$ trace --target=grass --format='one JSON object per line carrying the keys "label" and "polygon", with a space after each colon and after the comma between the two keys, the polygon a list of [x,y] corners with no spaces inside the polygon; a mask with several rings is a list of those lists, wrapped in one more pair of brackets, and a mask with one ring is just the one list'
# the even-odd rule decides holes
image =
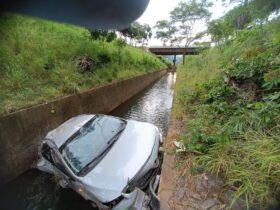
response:
{"label": "grass", "polygon": [[180,117],[184,112],[188,102],[186,99],[186,92],[190,93],[194,91],[198,85],[204,82],[212,79],[216,77],[219,72],[219,52],[217,48],[210,49],[212,50],[202,52],[199,56],[193,56],[191,55],[187,57],[187,66],[180,65],[178,69],[178,75],[176,84],[175,89],[176,96],[174,101],[173,110],[173,117]]}
{"label": "grass", "polygon": [[280,153],[279,136],[269,135],[260,132],[252,131],[248,131],[242,135],[242,139],[235,141],[223,142],[217,143],[210,149],[208,154],[197,157],[197,163],[205,166],[210,172],[218,174],[223,174],[227,180],[227,185],[236,187],[237,189],[234,199],[231,204],[233,204],[237,198],[244,196],[248,207],[252,204],[259,206],[263,206],[263,204],[271,203],[275,202],[273,192],[279,191],[280,187],[279,179],[280,175],[279,165],[280,159]]}
{"label": "grass", "polygon": [[[91,39],[90,34],[86,29],[70,25],[56,23],[49,21],[12,14],[1,14],[0,19],[0,88],[0,114],[9,113],[24,107],[48,101],[54,98],[69,94],[80,92],[91,88],[117,80],[124,79],[131,77],[166,68],[165,64],[155,56],[151,54],[127,45],[120,52],[116,41],[109,43],[101,43],[101,41]],[[86,57],[94,61],[89,70],[82,74],[76,64],[78,57]]]}
{"label": "grass", "polygon": [[182,64],[177,72],[177,81],[175,89],[175,100],[173,110],[173,116],[182,119],[185,129],[180,136],[186,147],[189,158],[186,164],[191,164],[191,170],[196,171],[196,167],[225,178],[226,187],[236,189],[230,207],[239,199],[243,200],[248,209],[255,207],[259,209],[264,209],[277,203],[277,196],[280,192],[280,86],[279,72],[280,68],[280,17],[269,23],[261,28],[257,26],[250,30],[246,29],[237,32],[230,42],[207,50],[197,56],[188,57],[185,67]]}

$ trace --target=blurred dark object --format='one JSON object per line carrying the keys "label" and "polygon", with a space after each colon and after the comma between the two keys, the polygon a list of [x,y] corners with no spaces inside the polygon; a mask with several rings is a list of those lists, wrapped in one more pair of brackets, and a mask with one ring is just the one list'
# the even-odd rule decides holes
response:
{"label": "blurred dark object", "polygon": [[126,28],[144,12],[150,0],[49,0],[45,1],[33,0],[0,0],[0,12],[13,12],[53,20],[60,22],[71,23],[71,24],[83,26],[92,29],[122,29]]}

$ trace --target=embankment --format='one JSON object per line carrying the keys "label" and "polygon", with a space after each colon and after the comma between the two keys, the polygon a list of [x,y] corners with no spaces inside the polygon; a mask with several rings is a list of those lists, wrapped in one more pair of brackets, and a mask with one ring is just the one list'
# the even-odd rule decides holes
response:
{"label": "embankment", "polygon": [[1,144],[0,149],[0,186],[8,182],[27,170],[31,166],[37,155],[37,147],[39,143],[47,133],[47,132],[56,127],[64,121],[76,115],[87,113],[108,113],[118,106],[155,81],[165,74],[167,70],[163,70],[116,82],[80,93],[61,98],[47,103],[18,111],[7,115],[0,118],[0,140]]}
{"label": "embankment", "polygon": [[107,84],[113,81],[126,79],[152,72],[159,69],[166,69],[165,63],[154,55],[143,50],[133,47],[117,38],[104,41],[106,37],[100,35],[99,37],[92,36],[92,31],[76,26],[13,14],[0,13],[0,75],[0,116],[9,113],[44,102],[47,102],[56,98],[85,91],[92,88]]}

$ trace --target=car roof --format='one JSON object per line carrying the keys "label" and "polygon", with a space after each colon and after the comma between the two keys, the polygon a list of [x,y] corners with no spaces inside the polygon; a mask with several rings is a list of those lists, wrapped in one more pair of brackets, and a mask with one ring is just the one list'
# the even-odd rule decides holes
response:
{"label": "car roof", "polygon": [[62,146],[67,139],[68,139],[75,133],[87,122],[95,116],[96,115],[90,114],[85,114],[83,115],[79,115],[68,120],[62,124],[60,126],[49,132],[45,138],[46,139],[52,140],[56,145],[58,148]]}

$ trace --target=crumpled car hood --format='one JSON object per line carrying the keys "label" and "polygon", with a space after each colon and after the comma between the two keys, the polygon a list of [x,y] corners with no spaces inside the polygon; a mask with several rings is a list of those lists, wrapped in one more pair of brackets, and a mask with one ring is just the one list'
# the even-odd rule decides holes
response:
{"label": "crumpled car hood", "polygon": [[92,118],[95,116],[93,115],[87,115],[83,114],[85,115],[80,115],[72,118],[68,120],[55,129],[49,132],[45,138],[48,139],[50,139],[54,141],[58,148],[65,143],[65,141],[81,128],[82,126]]}
{"label": "crumpled car hood", "polygon": [[129,120],[125,129],[119,138],[110,150],[105,156],[86,176],[82,178],[82,182],[86,185],[88,190],[99,200],[104,203],[109,202],[120,196],[123,190],[131,179],[139,172],[149,158],[153,150],[155,144],[157,132],[156,127],[151,124]]}

